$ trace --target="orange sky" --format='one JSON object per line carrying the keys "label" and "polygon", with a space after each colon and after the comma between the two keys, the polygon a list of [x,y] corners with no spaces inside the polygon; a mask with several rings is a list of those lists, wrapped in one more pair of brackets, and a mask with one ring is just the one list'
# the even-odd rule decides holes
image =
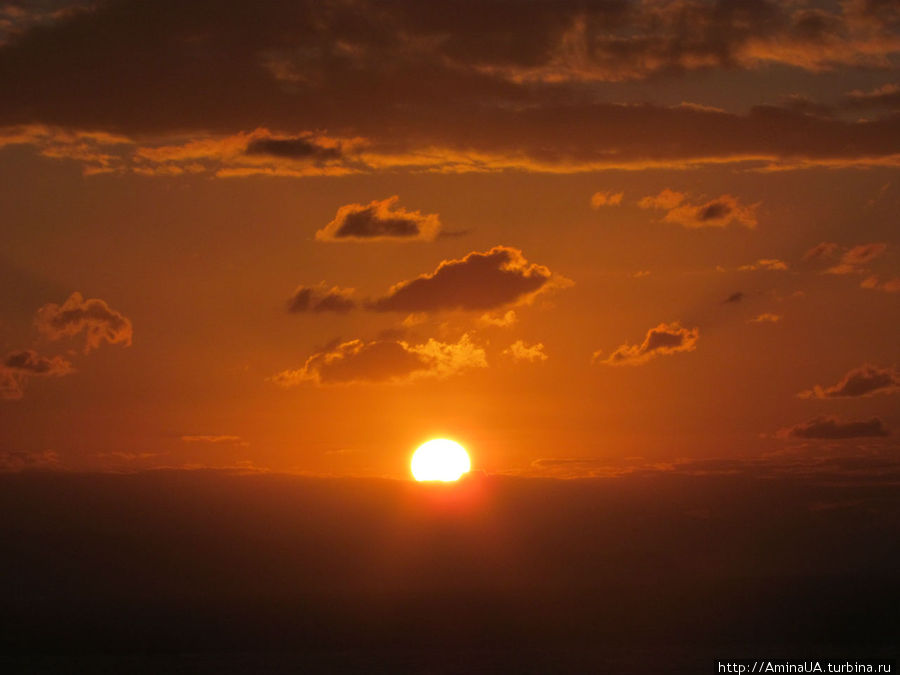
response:
{"label": "orange sky", "polygon": [[833,455],[876,459],[897,453],[900,164],[900,7],[888,1],[807,2],[533,3],[512,10],[506,2],[435,3],[55,2],[0,5],[0,206],[4,245],[0,253],[0,467],[128,471],[160,467],[217,467],[342,475],[406,476],[412,449],[436,435],[456,439],[471,451],[474,466],[487,472],[560,476],[607,475],[649,466],[668,468],[706,459],[814,462]]}

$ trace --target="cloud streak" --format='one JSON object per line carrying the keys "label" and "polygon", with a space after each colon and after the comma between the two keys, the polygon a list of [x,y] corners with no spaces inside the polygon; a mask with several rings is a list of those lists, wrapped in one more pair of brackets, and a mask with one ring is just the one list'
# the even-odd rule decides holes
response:
{"label": "cloud streak", "polygon": [[815,440],[842,440],[860,438],[875,438],[888,436],[889,432],[880,418],[876,417],[860,421],[845,421],[833,416],[821,416],[808,421],[783,430],[778,434],[785,437]]}
{"label": "cloud streak", "polygon": [[299,286],[287,302],[287,309],[289,313],[322,313],[326,312],[347,313],[357,306],[351,296],[355,289],[347,289],[336,286],[330,287],[323,283],[313,286]]}
{"label": "cloud streak", "polygon": [[308,381],[320,385],[355,384],[365,383],[376,384],[382,383],[401,384],[425,377],[444,378],[470,369],[488,367],[484,349],[473,343],[466,333],[456,343],[446,343],[431,339],[424,343],[415,345],[395,340],[379,340],[368,342],[359,339],[348,341],[310,356],[301,368],[294,370],[285,370],[268,379],[282,387],[292,387]]}
{"label": "cloud streak", "polygon": [[732,195],[724,194],[716,198],[691,204],[686,193],[665,189],[656,195],[644,197],[637,203],[641,209],[652,209],[665,211],[663,222],[674,223],[689,229],[695,229],[711,227],[724,228],[734,223],[750,228],[755,228],[757,224],[756,213],[759,204],[743,205]]}
{"label": "cloud streak", "polygon": [[850,370],[840,381],[833,385],[824,387],[817,385],[810,389],[799,393],[798,397],[819,399],[868,397],[878,394],[888,394],[897,392],[900,388],[900,376],[895,368],[884,368],[873,365],[867,364],[857,368]]}
{"label": "cloud streak", "polygon": [[684,328],[677,322],[672,323],[661,323],[648,331],[643,341],[639,344],[631,345],[626,343],[619,346],[606,359],[600,360],[601,352],[595,352],[593,362],[612,366],[629,365],[642,365],[659,356],[692,351],[696,349],[696,344],[699,339],[699,328]]}

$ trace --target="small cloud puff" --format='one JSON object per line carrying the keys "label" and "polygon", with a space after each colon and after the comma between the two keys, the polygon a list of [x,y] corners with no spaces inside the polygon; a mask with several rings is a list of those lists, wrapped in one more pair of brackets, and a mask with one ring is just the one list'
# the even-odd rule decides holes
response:
{"label": "small cloud puff", "polygon": [[897,392],[900,388],[900,375],[895,368],[883,368],[868,364],[850,370],[841,380],[832,386],[824,387],[817,385],[811,389],[798,393],[799,398],[813,398],[818,399],[867,397],[879,394],[888,394]]}
{"label": "small cloud puff", "polygon": [[699,329],[695,328],[688,329],[681,326],[678,322],[668,324],[661,323],[648,331],[642,343],[638,345],[623,344],[616,348],[610,356],[604,360],[599,359],[601,352],[595,352],[592,361],[614,366],[623,365],[641,365],[659,356],[681,352],[693,351],[699,338]]}
{"label": "small cloud puff", "polygon": [[351,296],[355,290],[351,288],[341,288],[337,286],[329,287],[322,282],[315,286],[299,286],[288,301],[287,306],[288,312],[293,313],[315,312],[314,313],[328,312],[345,313],[357,307]]}
{"label": "small cloud puff", "polygon": [[544,361],[548,359],[548,355],[544,351],[544,347],[543,343],[536,343],[532,345],[526,345],[523,340],[517,340],[501,353],[515,361],[525,361],[529,362]]}
{"label": "small cloud puff", "polygon": [[863,272],[867,264],[884,253],[887,247],[886,243],[870,243],[856,246],[849,248],[841,257],[837,264],[825,270],[825,274],[833,274],[840,275],[858,273]]}
{"label": "small cloud puff", "polygon": [[808,262],[817,262],[827,264],[831,261],[835,263],[824,270],[824,274],[842,275],[858,273],[863,273],[869,263],[883,254],[887,248],[887,244],[877,242],[847,247],[831,242],[822,242],[805,253],[803,259]]}
{"label": "small cloud puff", "polygon": [[666,211],[662,221],[677,224],[690,229],[710,227],[725,227],[734,223],[750,228],[755,228],[757,224],[756,214],[759,204],[743,205],[732,195],[724,194],[714,199],[699,203],[689,203],[687,194],[664,188],[658,195],[644,197],[637,203],[640,208]]}
{"label": "small cloud puff", "polygon": [[423,214],[418,211],[411,211],[395,206],[400,198],[395,195],[383,200],[375,200],[366,205],[353,203],[340,207],[334,219],[323,228],[317,231],[315,236],[317,240],[330,242],[343,241],[367,241],[390,240],[401,241],[420,240],[431,241],[437,236],[441,228],[441,223],[437,214]]}
{"label": "small cloud puff", "polygon": [[737,268],[741,271],[755,271],[759,270],[774,271],[786,271],[788,268],[788,264],[784,261],[777,259],[759,259],[754,263],[747,264]]}
{"label": "small cloud puff", "polygon": [[863,280],[860,284],[861,288],[891,293],[896,293],[900,292],[900,277],[893,277],[895,278],[881,280],[876,275],[871,275]]}
{"label": "small cloud puff", "polygon": [[405,383],[423,377],[446,377],[468,369],[487,367],[485,351],[471,341],[465,333],[456,343],[444,343],[431,339],[422,344],[414,345],[398,340],[379,340],[368,342],[358,339],[349,341],[310,356],[301,369],[283,371],[268,379],[280,385],[288,388],[309,380],[320,385],[360,383]]}
{"label": "small cloud puff", "polygon": [[119,312],[110,308],[105,301],[96,298],[84,299],[80,293],[75,292],[61,305],[49,303],[39,309],[35,321],[39,330],[52,341],[64,337],[77,335],[83,332],[85,336],[85,353],[100,346],[104,341],[113,344],[131,345],[133,332],[131,321]]}
{"label": "small cloud puff", "polygon": [[497,246],[485,252],[471,252],[462,259],[442,261],[433,272],[394,285],[385,296],[369,303],[369,308],[376,311],[429,312],[456,310],[491,310],[514,304],[527,304],[540,293],[551,289],[571,286],[572,282],[564,277],[553,275],[547,267],[529,262],[520,250],[509,246]]}
{"label": "small cloud puff", "polygon": [[479,319],[479,322],[486,326],[503,327],[509,327],[516,323],[517,319],[516,311],[512,310],[509,310],[502,314],[483,313]]}
{"label": "small cloud puff", "polygon": [[48,357],[40,355],[35,351],[30,349],[9,352],[0,363],[0,399],[13,400],[22,399],[27,380],[32,377],[57,377],[72,374],[74,370],[70,362],[60,356]]}
{"label": "small cloud puff", "polygon": [[782,316],[772,313],[762,313],[748,320],[748,323],[776,323],[781,320]]}
{"label": "small cloud puff", "polygon": [[591,198],[591,206],[596,209],[605,206],[616,206],[621,204],[624,196],[624,192],[618,192],[616,193],[609,191],[608,191],[594,193]]}

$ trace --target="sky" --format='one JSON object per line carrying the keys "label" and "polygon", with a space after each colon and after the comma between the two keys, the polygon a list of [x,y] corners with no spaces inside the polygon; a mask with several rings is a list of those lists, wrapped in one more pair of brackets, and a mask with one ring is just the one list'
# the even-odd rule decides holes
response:
{"label": "sky", "polygon": [[894,0],[673,2],[343,1],[283,3],[233,0],[77,2],[45,0],[0,3],[0,382],[0,468],[114,472],[203,468],[329,476],[407,477],[411,451],[431,437],[453,438],[469,449],[474,468],[489,474],[566,478],[614,476],[649,471],[693,474],[747,467],[773,474],[841,471],[895,476],[898,463],[900,328],[900,5]]}

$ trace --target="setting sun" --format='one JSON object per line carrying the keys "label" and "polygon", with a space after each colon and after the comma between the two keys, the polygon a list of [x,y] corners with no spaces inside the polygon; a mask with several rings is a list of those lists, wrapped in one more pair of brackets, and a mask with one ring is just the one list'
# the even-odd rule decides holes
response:
{"label": "setting sun", "polygon": [[411,472],[416,481],[437,481],[450,482],[455,481],[470,470],[471,464],[467,451],[457,442],[446,439],[434,439],[423,444],[414,453],[411,462]]}

